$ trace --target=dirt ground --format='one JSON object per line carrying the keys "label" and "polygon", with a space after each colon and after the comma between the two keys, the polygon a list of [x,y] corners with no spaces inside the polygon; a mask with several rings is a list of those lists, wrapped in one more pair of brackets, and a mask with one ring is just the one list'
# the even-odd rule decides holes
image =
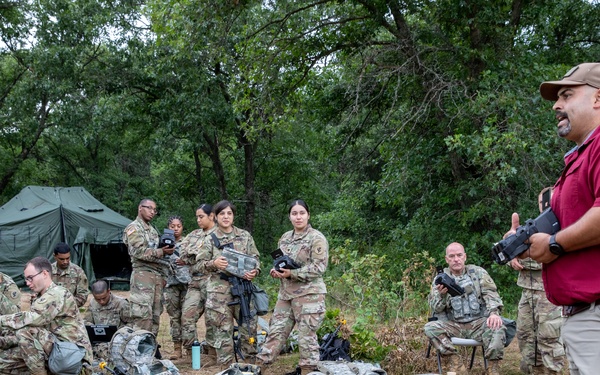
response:
{"label": "dirt ground", "polygon": [[[505,356],[502,362],[501,367],[503,375],[513,375],[520,374],[519,368],[520,354],[516,338],[505,350]],[[263,375],[283,375],[293,370],[298,362],[298,353],[281,355],[273,365],[263,371]],[[158,342],[161,346],[160,350],[163,358],[168,359],[173,352],[173,345],[170,338],[169,327],[169,317],[165,310],[161,316],[161,321],[158,338]],[[181,359],[173,361],[182,375],[213,375],[221,371],[218,366],[204,367],[199,370],[192,370],[191,363],[191,358],[185,357]],[[411,358],[417,360],[425,361],[427,372],[410,373],[412,374],[432,374],[437,373],[437,365],[435,352],[427,359],[425,359],[425,350],[422,350],[422,358],[420,353],[419,355],[420,359]],[[481,375],[485,374],[481,352],[478,348],[473,368],[468,374],[475,375]],[[203,318],[201,318],[198,323],[197,327],[199,340],[203,340],[206,332]],[[22,292],[22,309],[28,311],[31,295],[26,292]],[[462,354],[467,365],[471,354],[470,348],[463,348]],[[129,292],[119,291],[113,291],[113,293],[125,297],[129,297]],[[388,370],[388,375],[411,375],[392,371]],[[568,374],[568,369],[562,373]],[[92,297],[90,295],[88,303]]]}

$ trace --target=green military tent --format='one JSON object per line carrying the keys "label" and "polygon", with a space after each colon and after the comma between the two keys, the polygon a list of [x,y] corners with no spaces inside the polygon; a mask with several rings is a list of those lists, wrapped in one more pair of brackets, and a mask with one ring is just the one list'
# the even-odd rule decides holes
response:
{"label": "green military tent", "polygon": [[81,266],[86,273],[90,283],[96,279],[113,276],[127,278],[131,271],[131,263],[125,246],[122,242],[123,229],[132,221],[105,206],[82,187],[50,187],[28,186],[0,208],[0,270],[13,278],[20,286],[24,286],[23,269],[26,262],[36,256],[46,257],[53,262],[53,249],[58,242],[66,242],[71,248],[71,261]]}

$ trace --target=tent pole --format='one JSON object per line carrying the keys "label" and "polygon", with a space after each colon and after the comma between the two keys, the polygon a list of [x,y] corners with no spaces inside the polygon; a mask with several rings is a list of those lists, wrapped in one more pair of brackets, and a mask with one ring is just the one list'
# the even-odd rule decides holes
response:
{"label": "tent pole", "polygon": [[64,226],[64,215],[62,202],[59,207],[60,211],[60,217],[61,235],[61,242],[67,243],[66,242],[66,230]]}

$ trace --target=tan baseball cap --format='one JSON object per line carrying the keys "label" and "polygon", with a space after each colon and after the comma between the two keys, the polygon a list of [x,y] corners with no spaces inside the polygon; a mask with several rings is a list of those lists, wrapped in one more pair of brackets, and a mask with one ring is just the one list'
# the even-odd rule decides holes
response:
{"label": "tan baseball cap", "polygon": [[561,87],[568,86],[573,86],[588,85],[600,89],[600,63],[583,63],[570,69],[561,80],[555,81],[549,81],[543,82],[540,86],[540,92],[542,97],[547,100],[556,101],[558,98],[558,93]]}

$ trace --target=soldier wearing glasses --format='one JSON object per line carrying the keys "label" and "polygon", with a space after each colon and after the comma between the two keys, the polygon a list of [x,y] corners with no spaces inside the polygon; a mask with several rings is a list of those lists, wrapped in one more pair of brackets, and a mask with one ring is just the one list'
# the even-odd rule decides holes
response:
{"label": "soldier wearing glasses", "polygon": [[130,305],[132,322],[135,328],[147,330],[158,336],[160,317],[162,310],[161,301],[167,273],[166,264],[162,259],[165,255],[171,255],[175,249],[166,247],[158,248],[159,234],[150,222],[157,213],[156,203],[150,199],[142,199],[138,207],[138,217],[124,229],[123,242],[128,246],[128,250],[132,263],[132,271],[130,283]]}
{"label": "soldier wearing glasses", "polygon": [[[10,330],[11,334],[1,337],[0,352],[0,373],[7,374],[28,372],[33,375],[45,375],[49,373],[46,368],[47,358],[51,352],[56,339],[67,342],[71,342],[86,350],[82,361],[87,365],[92,365],[92,349],[80,314],[73,296],[68,290],[53,283],[51,276],[52,268],[48,259],[41,257],[35,257],[25,265],[24,273],[26,284],[36,295],[29,310],[0,316],[0,330]],[[86,368],[81,373],[89,373]]]}

